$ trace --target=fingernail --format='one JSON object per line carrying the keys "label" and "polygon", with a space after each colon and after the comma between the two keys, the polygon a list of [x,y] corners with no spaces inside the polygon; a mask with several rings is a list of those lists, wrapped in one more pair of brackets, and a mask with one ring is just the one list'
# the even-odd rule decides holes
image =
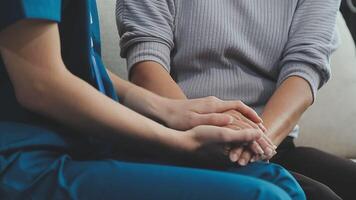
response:
{"label": "fingernail", "polygon": [[273,152],[273,150],[269,148],[267,148],[266,151],[266,155],[268,156],[272,156]]}
{"label": "fingernail", "polygon": [[254,157],[249,161],[252,163],[256,161],[255,157]]}
{"label": "fingernail", "polygon": [[247,164],[245,159],[241,159],[240,158],[239,163],[241,166],[245,166]]}
{"label": "fingernail", "polygon": [[233,124],[234,120],[233,116],[232,118],[231,116],[230,119],[229,124]]}
{"label": "fingernail", "polygon": [[231,162],[237,162],[238,158],[239,157],[235,154],[230,154],[230,158]]}
{"label": "fingernail", "polygon": [[260,154],[264,154],[264,153],[263,149],[259,147],[258,150],[259,155]]}

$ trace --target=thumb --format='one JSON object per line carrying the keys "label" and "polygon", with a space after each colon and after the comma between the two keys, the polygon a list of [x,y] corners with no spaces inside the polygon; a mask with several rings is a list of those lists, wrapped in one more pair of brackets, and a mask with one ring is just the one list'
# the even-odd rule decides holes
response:
{"label": "thumb", "polygon": [[258,139],[262,136],[263,133],[259,130],[255,129],[249,129],[235,130],[229,129],[226,131],[229,135],[230,136],[225,138],[226,141],[224,142],[228,142],[234,144],[239,144],[242,142],[251,142]]}

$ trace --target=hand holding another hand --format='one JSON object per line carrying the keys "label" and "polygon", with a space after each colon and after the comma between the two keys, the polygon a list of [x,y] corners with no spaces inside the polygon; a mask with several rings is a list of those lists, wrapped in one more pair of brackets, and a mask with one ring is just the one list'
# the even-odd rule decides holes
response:
{"label": "hand holding another hand", "polygon": [[235,118],[229,114],[224,112],[231,110],[235,110],[242,114],[242,115],[256,123],[261,123],[262,121],[255,111],[240,101],[224,101],[219,99],[215,97],[207,97],[203,98],[188,100],[179,100],[167,99],[162,106],[163,108],[161,120],[165,122],[168,127],[179,130],[188,130],[197,126],[202,125],[222,126],[226,126],[232,123]]}
{"label": "hand holding another hand", "polygon": [[[198,150],[206,154],[206,149],[207,150],[214,155],[221,155],[225,154],[224,158],[228,157],[230,161],[239,163],[242,166],[247,164],[252,161],[263,160],[268,160],[274,156],[276,148],[267,136],[262,132],[266,131],[262,124],[262,120],[254,110],[240,101],[223,101],[214,97],[208,97],[204,98],[187,100],[177,100],[167,99],[168,101],[163,112],[164,114],[162,118],[168,127],[179,130],[183,130],[198,131],[197,135],[206,142],[207,139],[213,137],[214,141],[218,140],[218,137],[212,133],[218,129],[221,133],[222,130],[228,131],[227,135],[231,134],[231,130],[236,131],[237,137],[244,135],[247,131],[255,130],[260,133],[260,138],[253,140],[248,140],[244,139],[240,142],[228,143],[223,140],[216,147],[216,143],[212,142],[214,148],[210,145],[205,144]],[[230,151],[226,154],[226,149],[227,145],[231,147]],[[226,135],[220,133],[219,133],[222,138]],[[205,130],[206,135],[203,135],[203,130]],[[212,149],[216,150],[220,150],[213,152]],[[200,126],[202,125],[211,125],[209,126]],[[222,129],[218,127],[226,127]]]}
{"label": "hand holding another hand", "polygon": [[184,143],[184,150],[192,155],[197,158],[204,161],[213,161],[229,160],[229,152],[226,152],[226,146],[240,146],[247,143],[257,140],[262,136],[262,131],[255,129],[250,129],[236,130],[228,128],[212,126],[198,126],[188,131],[181,135],[185,138]]}
{"label": "hand holding another hand", "polygon": [[251,162],[262,160],[268,160],[272,158],[276,153],[276,147],[268,137],[264,133],[268,130],[260,123],[256,123],[247,118],[243,115],[235,110],[231,110],[224,113],[231,115],[234,117],[233,123],[226,127],[237,130],[245,129],[249,129],[251,128],[261,130],[263,133],[261,137],[257,140],[252,142],[247,145],[241,146],[236,146],[232,148],[229,155],[231,162],[237,162],[239,165],[244,166]]}

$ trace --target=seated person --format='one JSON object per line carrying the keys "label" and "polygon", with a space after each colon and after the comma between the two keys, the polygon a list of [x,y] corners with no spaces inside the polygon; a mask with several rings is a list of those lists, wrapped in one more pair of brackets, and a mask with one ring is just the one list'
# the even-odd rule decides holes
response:
{"label": "seated person", "polygon": [[[162,96],[178,99],[197,98],[212,95],[224,100],[241,100],[259,113],[267,129],[265,133],[279,149],[277,154],[271,160],[294,172],[295,177],[299,180],[309,199],[354,199],[354,185],[356,185],[356,163],[331,155],[313,148],[295,147],[293,140],[298,136],[297,122],[303,113],[313,102],[318,89],[326,83],[330,76],[329,59],[337,44],[335,33],[336,16],[340,4],[340,0],[303,0],[287,1],[283,0],[265,1],[240,1],[232,0],[220,1],[210,0],[200,1],[146,0],[141,1],[129,0],[117,0],[117,19],[121,42],[121,54],[127,61],[131,81]],[[231,154],[232,160],[243,166],[260,158],[249,147],[233,149]],[[250,124],[241,124],[240,128],[251,128]]]}

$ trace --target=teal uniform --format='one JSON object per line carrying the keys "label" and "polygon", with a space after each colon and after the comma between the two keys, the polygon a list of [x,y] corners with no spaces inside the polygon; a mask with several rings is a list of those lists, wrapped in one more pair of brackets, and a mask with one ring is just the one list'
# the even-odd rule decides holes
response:
{"label": "teal uniform", "polygon": [[[98,199],[195,199],[305,199],[305,195],[297,183],[287,171],[277,165],[262,163],[256,163],[242,168],[234,167],[223,172],[208,170],[150,164],[133,163],[115,159],[112,144],[101,139],[87,136],[27,110],[20,106],[16,100],[13,87],[0,57],[0,199],[81,199],[85,200]],[[43,19],[58,22],[61,40],[62,56],[65,64],[72,73],[85,81],[113,100],[119,101],[101,59],[100,36],[96,4],[95,0],[0,0],[0,31],[20,20],[27,19]]]}

